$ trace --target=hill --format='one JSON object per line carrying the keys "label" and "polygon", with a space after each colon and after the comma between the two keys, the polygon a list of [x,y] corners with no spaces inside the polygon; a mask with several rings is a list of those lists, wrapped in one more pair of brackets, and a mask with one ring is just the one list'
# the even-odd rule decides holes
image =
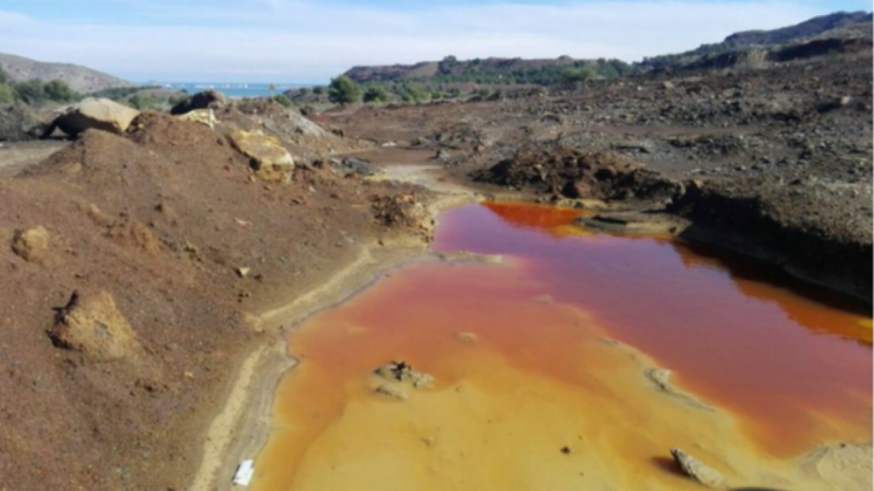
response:
{"label": "hill", "polygon": [[21,82],[32,79],[49,80],[61,80],[65,82],[75,91],[84,94],[96,92],[107,89],[122,87],[132,87],[132,83],[92,69],[74,64],[42,62],[15,55],[0,53],[0,68],[8,74],[12,81]]}
{"label": "hill", "polygon": [[[638,72],[682,68],[724,68],[735,65],[739,61],[746,61],[751,58],[761,61],[788,61],[795,52],[825,54],[863,48],[865,44],[870,45],[872,22],[872,14],[863,12],[838,12],[832,14],[816,17],[797,24],[772,30],[754,30],[738,32],[725,38],[722,42],[702,45],[695,49],[680,53],[662,55],[644,59],[643,63],[635,64]],[[806,43],[813,44],[808,50],[800,46]]]}
{"label": "hill", "polygon": [[589,68],[606,79],[625,74],[631,69],[630,65],[620,60],[612,59],[575,59],[567,56],[551,59],[492,58],[461,61],[452,56],[448,56],[440,61],[425,61],[410,65],[370,66],[355,66],[344,74],[360,84],[411,81],[443,82],[456,83],[526,83],[547,85],[561,81],[564,74],[569,70]]}
{"label": "hill", "polygon": [[[749,62],[780,62],[799,57],[816,56],[837,52],[856,51],[870,45],[872,20],[872,13],[860,12],[839,12],[810,19],[801,23],[773,30],[754,30],[738,32],[717,43],[704,45],[686,52],[656,56],[632,65],[618,59],[576,59],[566,56],[549,59],[493,58],[460,61],[451,55],[440,61],[425,61],[413,64],[401,64],[381,66],[355,66],[343,74],[360,84],[417,82],[434,83],[520,84],[552,85],[566,81],[569,76],[586,69],[601,77],[608,78],[652,71],[678,68],[702,69],[723,68]],[[798,45],[805,42],[811,42],[809,49]]]}
{"label": "hill", "polygon": [[799,24],[772,30],[754,30],[738,32],[727,37],[722,43],[733,46],[750,46],[755,45],[764,46],[781,44],[800,39],[819,35],[827,31],[856,24],[871,23],[873,14],[862,12],[838,12],[831,14],[812,18]]}

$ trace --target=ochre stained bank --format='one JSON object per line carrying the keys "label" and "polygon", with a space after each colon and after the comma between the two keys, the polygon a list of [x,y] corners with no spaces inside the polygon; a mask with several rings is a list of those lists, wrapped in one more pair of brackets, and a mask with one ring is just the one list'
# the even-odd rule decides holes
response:
{"label": "ochre stained bank", "polygon": [[[793,461],[823,442],[871,443],[871,317],[866,311],[828,301],[821,293],[799,292],[782,287],[780,276],[764,278],[760,267],[732,263],[664,240],[573,233],[576,213],[518,204],[462,207],[443,214],[434,249],[505,255],[503,265],[425,262],[388,275],[370,289],[340,307],[314,317],[289,337],[289,351],[302,362],[285,377],[277,391],[271,440],[256,463],[256,489],[697,489],[668,462],[670,447],[680,446],[724,473],[731,485],[821,490],[825,483],[799,475]],[[404,403],[375,394],[367,381],[373,369],[393,360],[405,361],[438,379],[435,388],[410,391]],[[672,369],[674,383],[701,403],[661,392],[644,374],[654,366]]]}

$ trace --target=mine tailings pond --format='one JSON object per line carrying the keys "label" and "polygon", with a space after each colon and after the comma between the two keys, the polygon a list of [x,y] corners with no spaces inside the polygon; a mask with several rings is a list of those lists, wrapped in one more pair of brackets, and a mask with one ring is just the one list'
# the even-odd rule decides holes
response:
{"label": "mine tailings pond", "polygon": [[[802,471],[803,459],[818,447],[842,442],[870,446],[872,429],[872,322],[869,308],[844,304],[819,291],[809,291],[761,265],[719,257],[666,238],[596,235],[574,225],[581,212],[518,204],[474,204],[442,213],[432,251],[503,256],[503,261],[424,260],[384,274],[372,286],[341,305],[314,316],[288,335],[289,354],[301,362],[284,376],[276,391],[270,440],[255,462],[254,490],[426,489],[701,489],[672,462],[670,448],[678,447],[722,473],[732,487],[755,486],[783,489],[822,489],[823,484]],[[399,360],[435,378],[432,387],[403,386],[404,401],[375,391],[374,369]]]}

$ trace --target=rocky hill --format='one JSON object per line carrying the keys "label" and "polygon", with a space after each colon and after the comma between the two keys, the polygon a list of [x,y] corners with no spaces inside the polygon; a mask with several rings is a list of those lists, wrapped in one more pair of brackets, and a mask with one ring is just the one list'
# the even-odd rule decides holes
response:
{"label": "rocky hill", "polygon": [[122,87],[132,87],[132,83],[92,69],[74,64],[43,62],[15,55],[0,53],[0,67],[8,74],[12,81],[19,82],[32,79],[49,80],[59,79],[65,82],[74,90],[80,93],[85,94],[96,92],[107,89]]}
{"label": "rocky hill", "polygon": [[838,12],[831,14],[812,18],[799,24],[772,30],[754,30],[738,32],[729,36],[724,40],[725,44],[735,46],[747,46],[758,45],[763,46],[781,44],[800,39],[819,35],[827,31],[857,24],[871,23],[873,14],[862,12]]}
{"label": "rocky hill", "polygon": [[863,12],[839,12],[817,17],[794,25],[772,30],[751,30],[732,34],[719,43],[701,45],[696,49],[680,53],[662,55],[646,59],[641,63],[635,65],[636,71],[643,72],[658,70],[726,68],[739,65],[760,65],[767,62],[782,62],[806,57],[860,50],[870,46],[872,35],[872,14]]}

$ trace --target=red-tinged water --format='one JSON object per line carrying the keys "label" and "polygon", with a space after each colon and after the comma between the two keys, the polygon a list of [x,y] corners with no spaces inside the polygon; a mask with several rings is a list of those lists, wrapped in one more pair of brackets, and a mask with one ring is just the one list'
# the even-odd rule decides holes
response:
{"label": "red-tinged water", "polygon": [[720,259],[706,253],[668,240],[597,235],[565,237],[554,232],[558,226],[575,220],[574,212],[510,204],[490,204],[452,210],[442,215],[434,247],[438,251],[469,251],[474,253],[507,255],[518,259],[523,274],[532,281],[547,286],[555,301],[581,307],[616,338],[654,357],[661,365],[674,371],[682,385],[716,404],[745,415],[754,438],[773,451],[797,451],[800,445],[816,443],[817,412],[836,417],[870,431],[872,420],[872,335],[870,310],[835,301],[832,295],[807,288],[786,288],[793,282],[767,267],[743,261]]}
{"label": "red-tinged water", "polygon": [[[257,460],[255,489],[691,489],[696,486],[663,466],[670,446],[690,448],[740,484],[759,485],[760,469],[768,469],[792,488],[819,489],[821,482],[800,480],[785,463],[825,442],[870,443],[872,427],[871,311],[843,303],[818,290],[799,290],[795,282],[759,264],[722,258],[663,239],[586,234],[572,225],[579,212],[526,205],[490,204],[461,207],[441,214],[433,250],[506,256],[505,264],[423,262],[386,275],[371,288],[337,308],[319,314],[289,336],[289,352],[302,362],[285,377],[277,391],[271,442]],[[367,374],[387,361],[402,359],[436,377],[437,388],[411,393],[408,402],[390,401],[373,393]],[[671,369],[674,383],[716,410],[704,411],[655,391],[642,374],[650,365]],[[604,339],[618,340],[631,351],[612,347]],[[459,333],[473,333],[475,342],[462,342]]]}

